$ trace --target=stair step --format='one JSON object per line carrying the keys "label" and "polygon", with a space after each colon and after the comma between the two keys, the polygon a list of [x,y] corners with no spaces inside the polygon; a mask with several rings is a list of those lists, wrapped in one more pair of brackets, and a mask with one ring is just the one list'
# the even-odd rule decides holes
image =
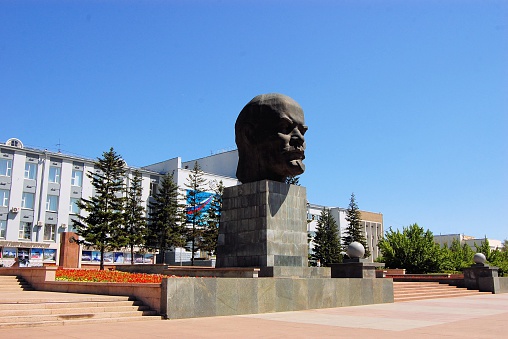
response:
{"label": "stair step", "polygon": [[117,296],[50,292],[34,291],[30,284],[21,278],[14,276],[0,276],[0,328],[19,327],[46,326],[78,324],[86,324],[128,321],[153,320],[161,318],[156,311],[152,311],[140,301],[133,300],[127,296]]}
{"label": "stair step", "polygon": [[[99,307],[86,307],[54,308],[39,308],[38,305],[34,305],[35,307],[30,308],[30,316],[41,315],[60,315],[81,313],[86,314],[86,313],[101,312],[116,312],[139,311],[150,311],[149,307],[145,306],[134,306],[130,305],[122,306],[108,306],[110,305]],[[28,307],[24,309],[8,309],[0,310],[0,320],[1,322],[3,317],[14,316],[26,316]]]}
{"label": "stair step", "polygon": [[394,301],[398,302],[420,300],[430,299],[445,298],[465,296],[476,295],[483,292],[461,288],[444,284],[440,284],[439,282],[394,282]]}
{"label": "stair step", "polygon": [[83,313],[78,313],[46,315],[33,315],[33,314],[21,316],[5,316],[0,318],[0,323],[28,323],[41,322],[65,320],[88,319],[119,318],[130,318],[146,316],[155,316],[157,312],[153,311],[134,311],[112,312],[102,312],[96,309],[95,312]]}
{"label": "stair step", "polygon": [[38,326],[55,326],[70,325],[89,324],[106,323],[121,322],[125,322],[127,318],[129,322],[134,321],[144,321],[159,320],[162,318],[157,315],[145,315],[147,316],[133,317],[126,318],[124,317],[99,318],[87,319],[61,320],[49,321],[45,321],[39,322],[35,321],[30,323],[0,323],[0,328],[18,328]]}

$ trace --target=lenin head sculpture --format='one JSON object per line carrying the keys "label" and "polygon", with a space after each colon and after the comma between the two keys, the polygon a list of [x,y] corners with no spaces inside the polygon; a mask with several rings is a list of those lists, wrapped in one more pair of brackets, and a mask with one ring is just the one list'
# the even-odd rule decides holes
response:
{"label": "lenin head sculpture", "polygon": [[236,121],[235,128],[235,138],[238,149],[239,159],[236,176],[243,183],[247,183],[266,179],[285,183],[286,178],[295,176],[303,173],[305,169],[303,162],[305,158],[304,151],[306,146],[304,137],[307,127],[304,122],[304,116],[302,108],[290,97],[280,94],[265,94],[254,97],[241,111]]}

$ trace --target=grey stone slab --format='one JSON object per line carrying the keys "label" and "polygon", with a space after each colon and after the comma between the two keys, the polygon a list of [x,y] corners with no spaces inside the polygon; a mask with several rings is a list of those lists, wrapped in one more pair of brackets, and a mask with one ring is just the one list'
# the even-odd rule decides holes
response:
{"label": "grey stone slab", "polygon": [[245,279],[239,282],[238,288],[239,298],[238,308],[239,310],[239,314],[249,314],[258,313],[259,306],[257,297],[258,291],[258,286],[257,279]]}
{"label": "grey stone slab", "polygon": [[374,279],[370,279],[364,278],[365,279],[360,279],[361,286],[361,293],[362,299],[361,304],[364,305],[369,304],[373,304],[374,302]]}
{"label": "grey stone slab", "polygon": [[169,319],[191,318],[195,316],[194,309],[195,311],[194,302],[195,301],[194,294],[194,284],[195,278],[180,278],[176,279],[168,279],[168,298],[167,315]]}
{"label": "grey stone slab", "polygon": [[352,306],[362,305],[363,301],[363,296],[362,298],[363,293],[362,286],[362,279],[360,278],[346,278],[349,282],[348,295],[349,293],[349,305]]}
{"label": "grey stone slab", "polygon": [[276,311],[279,312],[290,311],[294,309],[294,300],[293,279],[287,278],[280,278],[276,280],[275,284],[276,294]]}
{"label": "grey stone slab", "polygon": [[293,310],[304,310],[309,309],[309,304],[307,295],[309,290],[308,282],[309,284],[309,279],[304,279],[300,278],[298,279],[292,279],[293,283]]}
{"label": "grey stone slab", "polygon": [[217,315],[216,305],[217,289],[217,279],[201,278],[197,278],[194,282],[194,304],[195,308],[194,313],[195,317],[208,317]]}
{"label": "grey stone slab", "polygon": [[228,278],[222,278],[216,288],[217,292],[216,297],[216,315],[221,316],[228,315],[243,314],[238,312],[239,306],[239,299],[240,299],[238,287],[242,279]]}
{"label": "grey stone slab", "polygon": [[257,285],[257,292],[255,295],[257,300],[258,308],[258,313],[270,313],[276,311],[276,279],[257,279],[256,283]]}

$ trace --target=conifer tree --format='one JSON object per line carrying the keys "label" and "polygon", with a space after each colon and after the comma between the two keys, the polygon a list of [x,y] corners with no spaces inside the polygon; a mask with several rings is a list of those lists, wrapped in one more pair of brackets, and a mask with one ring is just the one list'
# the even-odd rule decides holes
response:
{"label": "conifer tree", "polygon": [[95,247],[101,252],[100,265],[100,270],[104,270],[104,254],[106,250],[112,250],[120,248],[125,245],[123,236],[123,227],[124,191],[125,163],[112,147],[108,152],[104,152],[102,158],[98,158],[95,164],[95,171],[88,171],[87,176],[91,179],[91,183],[94,188],[94,195],[89,199],[81,198],[77,205],[82,210],[86,212],[85,215],[78,215],[74,222],[76,229],[76,233],[83,238],[77,242]]}
{"label": "conifer tree", "polygon": [[342,242],[344,247],[344,251],[346,251],[349,244],[356,241],[362,244],[365,249],[365,253],[364,258],[370,257],[370,251],[367,245],[367,243],[361,224],[361,213],[358,207],[356,202],[354,193],[351,194],[350,202],[348,208],[346,212],[346,220],[348,221],[348,225],[345,230],[345,234],[342,238]]}
{"label": "conifer tree", "polygon": [[130,184],[127,193],[124,215],[126,244],[130,249],[132,261],[134,257],[134,247],[144,245],[146,229],[146,219],[144,216],[145,209],[142,204],[142,176],[140,170],[134,170]]}
{"label": "conifer tree", "polygon": [[197,162],[195,162],[194,166],[189,175],[185,184],[187,188],[187,206],[186,210],[188,227],[187,230],[187,240],[190,244],[187,249],[191,251],[191,265],[194,266],[195,253],[198,249],[204,227],[206,223],[205,212],[203,209],[202,194],[205,190],[206,179],[204,177],[204,173]]}
{"label": "conifer tree", "polygon": [[213,255],[216,253],[217,246],[217,242],[219,230],[220,219],[222,208],[222,199],[224,190],[224,186],[222,181],[216,182],[214,181],[212,187],[211,187],[214,193],[212,200],[211,200],[209,209],[207,211],[207,215],[205,229],[203,230],[202,239],[199,246],[199,249],[207,252]]}
{"label": "conifer tree", "polygon": [[329,209],[323,208],[320,218],[317,225],[315,237],[313,238],[314,245],[312,257],[315,261],[319,260],[322,266],[328,266],[332,263],[337,263],[341,262],[341,247],[339,237],[339,231],[335,220],[331,214]]}
{"label": "conifer tree", "polygon": [[149,248],[158,250],[159,254],[162,258],[162,262],[165,263],[165,252],[170,249],[176,247],[180,247],[185,245],[185,230],[184,221],[182,217],[183,206],[179,202],[178,185],[174,182],[172,173],[167,173],[162,178],[158,191],[153,195],[153,200],[148,203],[149,213],[149,224],[147,228],[145,245]]}
{"label": "conifer tree", "polygon": [[290,184],[298,186],[300,186],[299,180],[299,176],[294,176],[292,177],[287,177],[285,181],[286,184]]}

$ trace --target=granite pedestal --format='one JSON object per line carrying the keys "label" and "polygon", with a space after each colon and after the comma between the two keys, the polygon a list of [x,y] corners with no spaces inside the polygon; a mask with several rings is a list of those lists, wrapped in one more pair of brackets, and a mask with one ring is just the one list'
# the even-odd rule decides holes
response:
{"label": "granite pedestal", "polygon": [[373,263],[365,261],[362,259],[346,259],[341,263],[331,264],[331,278],[376,278],[376,267],[384,267],[384,263]]}
{"label": "granite pedestal", "polygon": [[308,267],[308,253],[306,213],[306,188],[268,180],[264,180],[226,188],[223,195],[223,203],[218,241],[216,267],[260,267],[260,277],[280,276],[291,277],[330,277],[330,270],[317,270]]}
{"label": "granite pedestal", "polygon": [[464,283],[466,288],[478,290],[484,292],[495,292],[497,288],[496,283],[500,279],[498,279],[498,267],[490,266],[482,263],[478,263],[470,266],[471,267],[463,269],[464,277]]}

